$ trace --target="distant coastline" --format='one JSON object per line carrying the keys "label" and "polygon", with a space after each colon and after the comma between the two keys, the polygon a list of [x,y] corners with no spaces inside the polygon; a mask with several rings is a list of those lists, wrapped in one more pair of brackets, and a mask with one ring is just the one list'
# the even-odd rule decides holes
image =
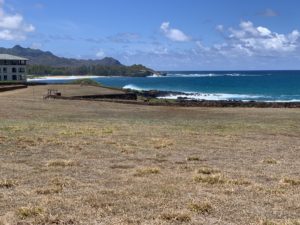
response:
{"label": "distant coastline", "polygon": [[159,73],[152,69],[140,64],[125,65],[116,59],[111,57],[105,57],[101,59],[80,59],[60,57],[55,55],[51,52],[47,51],[43,51],[38,49],[24,48],[19,45],[17,45],[12,48],[0,48],[0,54],[8,54],[20,56],[28,59],[29,62],[27,70],[28,74],[39,76],[57,76],[61,75],[70,76],[75,75],[88,76],[92,74],[98,76],[117,76],[121,74],[122,76],[143,77],[148,76]]}
{"label": "distant coastline", "polygon": [[65,80],[69,80],[86,79],[91,79],[105,77],[107,76],[94,76],[76,75],[69,75],[71,76],[62,75],[60,76],[28,76],[30,77],[26,80],[29,82],[33,82],[42,81],[46,82],[50,80],[58,80],[56,81]]}

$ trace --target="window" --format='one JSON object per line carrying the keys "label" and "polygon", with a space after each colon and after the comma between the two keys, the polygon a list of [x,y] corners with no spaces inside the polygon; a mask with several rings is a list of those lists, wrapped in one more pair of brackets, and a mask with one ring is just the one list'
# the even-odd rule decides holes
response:
{"label": "window", "polygon": [[12,69],[12,73],[16,73],[17,71],[17,69],[13,67]]}
{"label": "window", "polygon": [[2,76],[0,74],[0,82],[2,80]]}
{"label": "window", "polygon": [[4,75],[3,78],[4,81],[8,80],[7,79],[7,75]]}
{"label": "window", "polygon": [[12,80],[15,80],[13,81],[17,80],[17,75],[12,75]]}
{"label": "window", "polygon": [[23,79],[22,75],[19,75],[18,78],[18,80],[23,80]]}
{"label": "window", "polygon": [[5,66],[3,69],[3,73],[7,73],[7,68]]}
{"label": "window", "polygon": [[21,67],[19,69],[19,73],[24,73],[25,72],[25,68]]}
{"label": "window", "polygon": [[0,74],[2,72],[2,68],[0,68]]}

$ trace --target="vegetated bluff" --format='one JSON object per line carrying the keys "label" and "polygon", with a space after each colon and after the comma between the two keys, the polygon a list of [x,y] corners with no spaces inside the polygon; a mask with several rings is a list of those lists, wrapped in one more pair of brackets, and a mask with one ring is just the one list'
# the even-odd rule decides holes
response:
{"label": "vegetated bluff", "polygon": [[91,75],[114,76],[147,76],[156,73],[155,71],[146,67],[142,65],[136,65],[128,66],[122,65],[119,61],[115,59],[110,57],[106,57],[100,60],[88,60],[59,57],[48,51],[43,51],[38,49],[24,48],[18,45],[17,45],[12,48],[0,48],[0,54],[10,54],[19,56],[24,57],[29,59],[28,74],[33,75],[86,75],[93,74]]}

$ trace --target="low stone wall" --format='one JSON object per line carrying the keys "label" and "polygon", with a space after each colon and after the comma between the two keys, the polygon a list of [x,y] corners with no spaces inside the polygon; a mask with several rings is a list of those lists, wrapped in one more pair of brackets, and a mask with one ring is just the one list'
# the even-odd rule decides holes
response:
{"label": "low stone wall", "polygon": [[6,85],[0,85],[0,92],[4,92],[9,91],[20,89],[27,88],[27,85],[10,85],[4,84]]}
{"label": "low stone wall", "polygon": [[61,99],[70,100],[99,100],[104,99],[111,100],[136,101],[137,99],[137,95],[133,93],[125,93],[123,94],[111,94],[95,95],[77,96],[73,96],[69,97],[57,95],[51,95],[45,97],[47,98]]}
{"label": "low stone wall", "polygon": [[130,100],[137,100],[137,95],[134,93],[125,93],[123,94],[111,94],[95,95],[79,96],[73,96],[69,98],[78,99],[113,99]]}

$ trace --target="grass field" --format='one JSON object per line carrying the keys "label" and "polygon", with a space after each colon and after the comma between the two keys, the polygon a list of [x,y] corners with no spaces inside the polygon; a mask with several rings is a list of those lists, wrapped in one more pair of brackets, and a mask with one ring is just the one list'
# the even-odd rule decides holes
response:
{"label": "grass field", "polygon": [[[0,94],[0,224],[17,224],[21,225],[38,224],[221,224],[300,225],[300,109],[210,108],[189,108],[144,106],[99,102],[55,100],[43,100],[42,96],[46,94],[48,86],[38,86]],[[65,93],[71,86],[51,86]],[[78,95],[88,92],[85,87],[78,87]]]}

